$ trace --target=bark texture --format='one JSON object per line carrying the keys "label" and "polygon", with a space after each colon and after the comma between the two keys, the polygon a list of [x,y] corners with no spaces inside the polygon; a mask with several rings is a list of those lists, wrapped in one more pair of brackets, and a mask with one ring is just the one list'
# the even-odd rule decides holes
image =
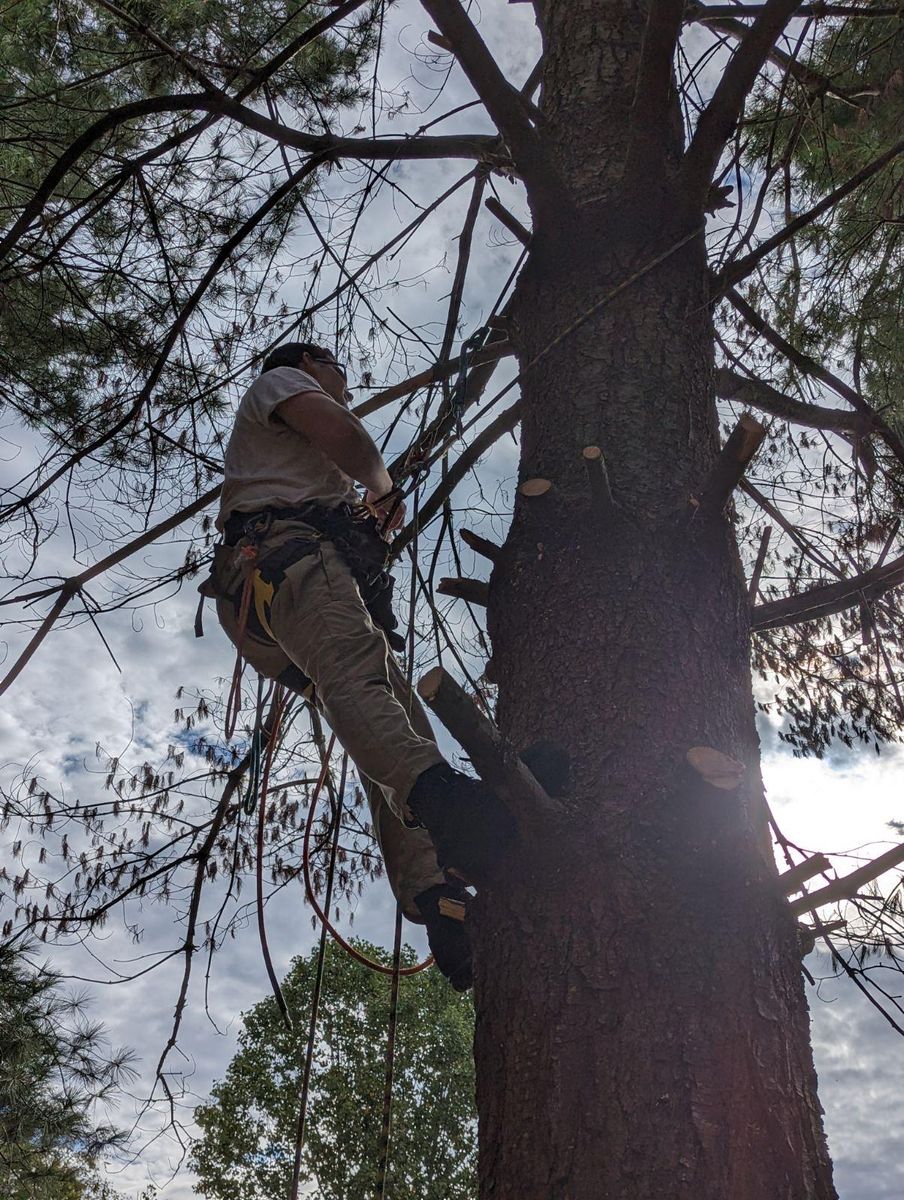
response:
{"label": "bark texture", "polygon": [[[731,521],[699,519],[688,499],[701,490],[720,446],[713,387],[713,340],[702,224],[679,185],[680,123],[662,38],[674,6],[629,0],[543,0],[535,5],[547,53],[542,102],[547,134],[576,206],[558,229],[536,225],[533,248],[511,310],[523,377],[522,480],[542,475],[554,485],[543,497],[517,496],[513,526],[493,573],[488,608],[502,732],[520,747],[547,738],[570,754],[566,832],[543,842],[525,838],[494,891],[478,898],[477,1046],[481,1200],[828,1200],[835,1196],[816,1094],[796,929],[769,854],[750,679],[748,606]],[[729,792],[708,785],[686,763],[687,750],[703,744],[743,762],[742,784]],[[701,231],[547,353],[548,346],[601,297],[696,228]],[[582,448],[602,446],[618,512],[604,518],[592,502]]]}

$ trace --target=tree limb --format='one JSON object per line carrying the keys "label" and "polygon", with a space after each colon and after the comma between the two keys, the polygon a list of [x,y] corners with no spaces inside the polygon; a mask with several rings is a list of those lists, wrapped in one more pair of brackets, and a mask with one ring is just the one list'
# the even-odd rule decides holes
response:
{"label": "tree limb", "polygon": [[904,583],[904,554],[896,559],[855,576],[756,606],[751,612],[751,628],[756,632],[793,625],[830,616],[855,606],[864,600],[873,600]]}
{"label": "tree limb", "polygon": [[571,209],[572,203],[567,188],[558,173],[540,135],[529,120],[523,97],[505,78],[475,26],[458,0],[421,0],[422,5],[454,48],[456,58],[510,150],[516,166],[527,184],[533,207],[542,206],[552,214],[557,208]]}
{"label": "tree limb", "polygon": [[902,139],[807,211],[801,214],[745,256],[728,265],[716,279],[715,286],[719,294],[727,287],[735,284],[747,276],[763,258],[834,207],[842,200],[886,167],[898,156],[904,152],[904,139]]}
{"label": "tree limb", "polygon": [[871,424],[869,417],[859,412],[817,405],[800,401],[779,391],[764,381],[742,375],[727,367],[719,367],[715,373],[715,386],[717,395],[726,400],[733,400],[779,417],[796,424],[825,431],[846,432],[862,436],[870,432]]}
{"label": "tree limb", "polygon": [[694,194],[702,196],[712,180],[724,147],[743,111],[746,99],[775,42],[798,6],[798,0],[768,0],[726,67],[709,103],[699,118],[691,143],[685,155],[682,170],[686,183]]}

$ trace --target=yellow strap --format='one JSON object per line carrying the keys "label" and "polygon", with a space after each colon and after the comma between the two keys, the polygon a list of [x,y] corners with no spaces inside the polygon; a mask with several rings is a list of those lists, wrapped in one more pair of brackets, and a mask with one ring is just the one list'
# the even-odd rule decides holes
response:
{"label": "yellow strap", "polygon": [[253,574],[253,596],[255,611],[261,626],[267,634],[273,641],[277,641],[269,623],[268,612],[274,596],[275,590],[272,583],[264,580],[261,576],[260,571],[256,569]]}

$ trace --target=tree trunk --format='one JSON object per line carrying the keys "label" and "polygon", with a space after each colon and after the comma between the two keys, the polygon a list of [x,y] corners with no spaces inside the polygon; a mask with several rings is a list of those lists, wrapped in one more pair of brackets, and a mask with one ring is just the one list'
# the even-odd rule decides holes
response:
{"label": "tree trunk", "polygon": [[[543,496],[517,496],[513,526],[492,577],[489,611],[501,730],[519,747],[548,738],[570,754],[567,834],[523,841],[496,888],[480,897],[476,926],[478,1095],[481,1200],[827,1200],[835,1196],[816,1094],[796,929],[769,853],[751,686],[746,596],[731,521],[698,513],[689,499],[701,491],[720,445],[712,381],[713,338],[703,238],[699,235],[647,272],[644,266],[703,226],[679,183],[680,127],[673,90],[656,86],[656,52],[640,0],[546,0],[536,5],[547,56],[542,103],[550,142],[578,209],[560,230],[535,225],[533,252],[514,299],[514,333],[524,374],[521,480],[541,476],[554,484]],[[740,785],[727,791],[708,784],[687,764],[688,749],[711,746],[745,765]],[[590,443],[603,447],[617,513],[594,504],[581,451]],[[640,271],[640,277],[550,351],[550,343],[618,284]]]}

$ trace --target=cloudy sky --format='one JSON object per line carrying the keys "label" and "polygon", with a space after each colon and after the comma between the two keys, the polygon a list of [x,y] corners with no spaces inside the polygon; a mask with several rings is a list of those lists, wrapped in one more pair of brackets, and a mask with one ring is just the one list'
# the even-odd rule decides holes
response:
{"label": "cloudy sky", "polygon": [[[231,668],[231,649],[209,616],[204,640],[193,637],[195,594],[190,588],[160,606],[105,617],[102,629],[122,670],[118,673],[90,624],[55,632],[7,698],[0,716],[0,737],[8,775],[36,763],[49,790],[89,799],[103,779],[94,746],[132,762],[161,761],[179,729],[172,718],[179,686],[213,691]],[[904,1193],[904,1142],[896,1116],[904,1099],[900,1068],[904,1042],[846,981],[831,979],[828,962],[814,954],[806,962],[819,983],[810,993],[815,1051],[841,1200],[884,1200]],[[772,809],[787,836],[802,846],[834,853],[842,870],[848,853],[870,858],[890,845],[889,819],[904,819],[904,754],[841,753],[822,763],[792,759],[764,726],[765,774]],[[73,977],[88,981],[96,1015],[104,1020],[114,1041],[134,1046],[143,1071],[121,1111],[128,1122],[139,1109],[170,1026],[181,967],[177,959],[133,984],[108,982],[178,944],[179,931],[166,907],[147,906],[141,915],[146,937],[136,946],[113,922],[98,945],[67,950],[58,961]],[[207,1013],[196,988],[180,1042],[186,1076],[184,1119],[230,1060],[240,1013],[267,991],[255,930],[246,925],[216,958]],[[448,261],[463,213],[464,196],[450,203],[406,249],[402,286],[385,302],[409,319],[443,321],[449,278]],[[130,1193],[151,1180],[168,1200],[184,1200],[194,1193],[177,1144],[170,1135],[153,1139],[159,1116],[146,1113],[136,1134],[137,1156],[110,1176],[116,1186]],[[411,92],[414,104],[424,105],[426,90],[440,79],[436,64],[410,56],[429,26],[419,5],[405,0],[386,24],[382,62],[383,80]],[[525,78],[539,49],[526,7],[489,0],[483,7],[483,30],[513,81]],[[466,325],[478,326],[515,254],[488,216],[479,224],[466,298]],[[299,888],[285,888],[268,907],[270,938],[279,971],[312,944],[313,934]],[[516,468],[516,446],[509,440],[501,444],[454,498],[457,508],[504,508]],[[393,909],[386,886],[371,887],[355,913],[354,931],[386,945],[391,940]],[[27,436],[10,423],[0,427],[0,484],[19,479],[34,450]],[[374,206],[360,243],[376,247],[399,226],[398,199],[385,194]],[[392,177],[424,198],[442,189],[447,169],[434,165],[401,164]],[[63,575],[72,570],[71,549],[63,539],[47,548],[48,562]],[[447,109],[471,97],[467,84],[454,72],[441,103]],[[146,552],[149,567],[180,560],[184,547],[177,542]],[[394,132],[416,128],[424,118],[413,110],[386,126]],[[474,128],[474,113],[466,113],[448,128]]]}

